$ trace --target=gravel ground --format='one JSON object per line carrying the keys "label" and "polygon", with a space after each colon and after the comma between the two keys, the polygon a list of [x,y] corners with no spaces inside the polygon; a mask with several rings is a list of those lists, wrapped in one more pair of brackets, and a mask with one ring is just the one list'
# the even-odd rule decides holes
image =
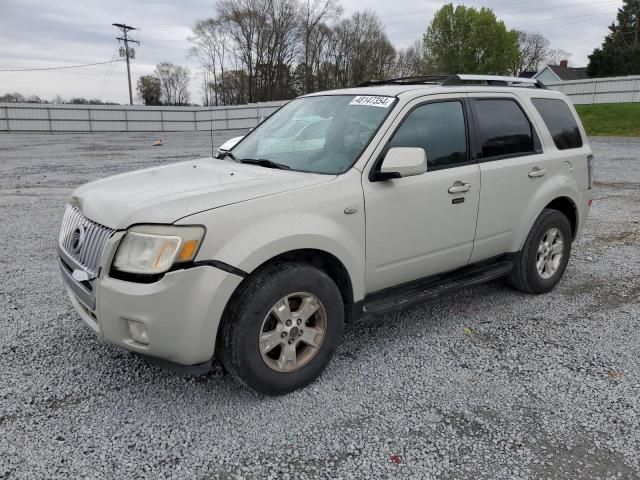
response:
{"label": "gravel ground", "polygon": [[512,290],[499,281],[347,328],[344,342],[325,374],[311,387],[280,398],[263,398],[240,388],[218,366],[206,377],[184,378],[150,365],[137,356],[98,341],[72,310],[63,293],[54,248],[65,199],[75,186],[113,173],[205,155],[210,151],[208,134],[161,134],[166,146],[150,147],[157,134],[60,135],[0,134],[0,246],[5,253],[0,260],[0,478],[439,478],[472,479],[640,478],[640,248],[640,139],[599,138],[592,143],[597,156],[597,180],[594,206],[586,229],[577,241],[564,279],[552,294],[533,297]]}

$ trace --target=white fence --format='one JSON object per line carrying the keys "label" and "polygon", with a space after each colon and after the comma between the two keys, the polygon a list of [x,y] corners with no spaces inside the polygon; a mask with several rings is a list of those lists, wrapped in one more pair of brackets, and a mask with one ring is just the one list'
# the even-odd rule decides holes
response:
{"label": "white fence", "polygon": [[128,132],[151,131],[157,132],[166,131],[217,131],[247,129],[255,126],[262,117],[269,115],[286,102],[267,102],[263,103],[229,107],[170,107],[78,105],[26,104],[0,103],[0,132]]}
{"label": "white fence", "polygon": [[[114,132],[209,131],[242,130],[255,126],[262,117],[269,115],[286,102],[280,101],[229,107],[158,107],[136,106],[62,105],[0,103],[0,132]],[[548,88],[563,92],[576,104],[621,103],[640,102],[640,76],[626,76],[551,83],[547,84]]]}
{"label": "white fence", "polygon": [[612,77],[552,83],[547,83],[546,86],[550,89],[560,91],[568,96],[574,104],[629,103],[636,102],[640,102],[640,76],[627,76],[625,77]]}

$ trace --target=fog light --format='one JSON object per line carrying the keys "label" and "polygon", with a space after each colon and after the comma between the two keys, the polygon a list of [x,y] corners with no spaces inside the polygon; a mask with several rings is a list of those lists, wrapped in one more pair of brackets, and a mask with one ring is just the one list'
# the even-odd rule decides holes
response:
{"label": "fog light", "polygon": [[135,321],[127,320],[128,324],[128,328],[131,339],[140,344],[148,345],[149,343],[148,335],[146,326],[143,323]]}

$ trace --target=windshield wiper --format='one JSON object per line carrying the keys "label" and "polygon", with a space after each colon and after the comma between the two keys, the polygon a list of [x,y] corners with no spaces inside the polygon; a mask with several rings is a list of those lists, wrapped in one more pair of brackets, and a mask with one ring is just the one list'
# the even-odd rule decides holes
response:
{"label": "windshield wiper", "polygon": [[273,161],[268,159],[257,159],[247,158],[245,159],[240,159],[239,162],[241,163],[257,165],[262,166],[268,168],[273,168],[287,170],[291,168],[286,165],[279,163]]}
{"label": "windshield wiper", "polygon": [[227,150],[218,155],[217,159],[224,159],[225,157],[229,157],[233,160],[237,162],[238,162],[238,160],[231,151]]}

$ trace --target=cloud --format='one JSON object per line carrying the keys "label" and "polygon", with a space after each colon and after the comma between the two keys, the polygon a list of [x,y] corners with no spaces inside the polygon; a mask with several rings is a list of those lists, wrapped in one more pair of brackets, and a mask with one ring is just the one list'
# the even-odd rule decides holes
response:
{"label": "cloud", "polygon": [[[193,21],[213,15],[215,2],[211,0],[149,0],[132,2],[128,0],[54,0],[1,0],[0,13],[2,24],[0,31],[0,68],[29,68],[98,62],[118,58],[116,37],[121,33],[111,23],[125,23],[141,28],[131,35],[142,42],[131,65],[133,83],[139,76],[152,72],[155,64],[166,61],[189,66],[193,74],[191,89],[192,101],[200,102],[198,65],[186,56],[191,45],[187,40]],[[618,0],[542,0],[536,2],[525,2],[521,0],[465,0],[465,5],[490,7],[511,28],[542,33],[550,40],[554,48],[561,48],[572,53],[571,62],[577,66],[586,65],[588,56],[601,42],[622,1]],[[26,95],[36,94],[44,98],[81,96],[90,98],[99,96],[104,100],[126,103],[128,99],[126,68],[123,63],[51,72],[0,72],[0,93],[18,91]],[[397,0],[390,2],[363,0],[342,0],[346,16],[358,10],[371,9],[379,15],[395,47],[404,47],[421,38],[435,11],[445,3],[432,0]]]}

